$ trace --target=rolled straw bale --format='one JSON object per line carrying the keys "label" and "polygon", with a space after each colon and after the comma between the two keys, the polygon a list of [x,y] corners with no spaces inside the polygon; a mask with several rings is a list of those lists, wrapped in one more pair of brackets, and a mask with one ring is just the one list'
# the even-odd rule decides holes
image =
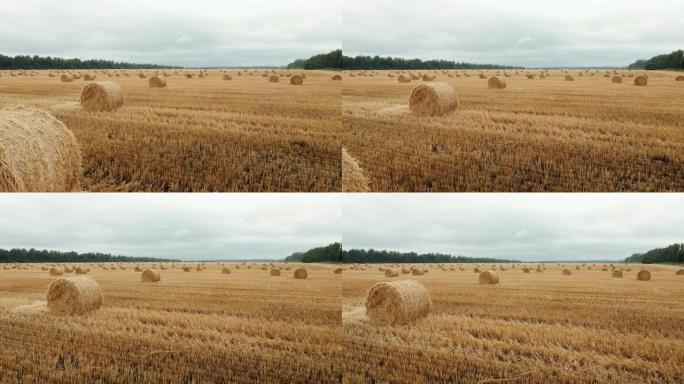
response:
{"label": "rolled straw bale", "polygon": [[478,281],[479,279],[479,284],[495,284],[499,283],[499,277],[495,273],[488,271],[483,271],[479,276]]}
{"label": "rolled straw bale", "polygon": [[684,82],[684,75],[680,75],[676,77],[675,80],[675,81],[680,82]]}
{"label": "rolled straw bale", "polygon": [[143,272],[142,268],[138,266],[137,265],[134,269],[135,272]]}
{"label": "rolled straw bale", "polygon": [[334,270],[334,274],[342,274],[343,269],[341,268],[337,268]]}
{"label": "rolled straw bale", "polygon": [[644,75],[640,75],[636,77],[635,76],[634,85],[637,86],[646,86],[648,82],[648,77]]}
{"label": "rolled straw bale", "polygon": [[147,269],[142,272],[141,276],[141,280],[143,283],[150,282],[158,282],[162,279],[161,278],[160,272],[156,269]]}
{"label": "rolled straw bale", "polygon": [[420,276],[424,275],[424,271],[416,268],[412,269],[412,275],[416,276]]}
{"label": "rolled straw bale", "polygon": [[229,268],[225,267],[223,267],[221,273],[224,274],[231,274],[231,270]]}
{"label": "rolled straw bale", "polygon": [[150,88],[163,88],[167,86],[167,84],[166,80],[161,78],[157,76],[154,76],[149,79],[148,83]]}
{"label": "rolled straw bale", "polygon": [[386,277],[397,277],[399,276],[399,272],[393,269],[389,268],[384,271],[385,278]]}
{"label": "rolled straw bale", "polygon": [[623,83],[622,82],[622,77],[618,76],[613,76],[612,79],[612,83],[619,84]]}
{"label": "rolled straw bale", "polygon": [[488,79],[488,88],[491,89],[502,89],[506,88],[506,80],[503,78],[495,76],[492,77]]}
{"label": "rolled straw bale", "polygon": [[68,315],[83,314],[94,310],[100,307],[103,302],[103,293],[98,283],[92,279],[87,277],[73,277],[59,279],[53,282],[50,286],[47,297],[48,305],[49,310],[55,313]]}
{"label": "rolled straw bale", "polygon": [[639,271],[637,275],[637,280],[644,281],[649,281],[651,278],[651,272],[645,269],[640,271]]}
{"label": "rolled straw bale", "polygon": [[398,82],[403,83],[410,83],[412,79],[410,75],[402,74],[398,76]]}
{"label": "rolled straw bale", "polygon": [[366,312],[371,322],[378,324],[402,324],[429,315],[432,309],[432,302],[428,291],[423,285],[413,279],[393,282],[381,282],[374,285],[370,288],[367,294],[366,305]]}
{"label": "rolled straw bale", "polygon": [[63,82],[73,82],[73,77],[70,75],[66,74],[62,74],[60,77],[60,81]]}
{"label": "rolled straw bale", "polygon": [[564,79],[566,80],[564,81],[574,81],[574,78],[570,75],[566,75]]}
{"label": "rolled straw bale", "polygon": [[46,111],[24,106],[12,106],[0,110],[0,192],[70,192],[79,190],[82,172],[81,152],[73,134],[64,124]]}
{"label": "rolled straw bale", "polygon": [[84,75],[83,79],[86,81],[94,81],[96,79],[96,75],[93,75],[88,74]]}
{"label": "rolled straw bale", "polygon": [[566,268],[565,267],[562,271],[562,274],[565,275],[572,275],[572,274],[571,270],[570,270]]}
{"label": "rolled straw bale", "polygon": [[342,80],[342,76],[338,74],[336,74],[332,76],[332,80],[337,81],[338,81]]}
{"label": "rolled straw bale", "polygon": [[295,75],[290,78],[290,84],[293,85],[302,85],[303,83],[304,77],[300,75]]}
{"label": "rolled straw bale", "polygon": [[684,275],[684,269],[679,269],[676,273],[676,275]]}
{"label": "rolled straw bale", "polygon": [[184,272],[191,272],[191,268],[187,266],[185,266],[182,268]]}
{"label": "rolled straw bale", "polygon": [[54,268],[50,268],[49,273],[52,276],[59,276],[64,274],[63,270],[58,268],[52,267]]}
{"label": "rolled straw bale", "polygon": [[108,81],[104,81],[102,82],[94,82],[87,85],[82,89],[80,99],[81,106],[86,110],[99,112],[116,110],[124,104],[124,94],[120,86],[116,83]]}
{"label": "rolled straw bale", "polygon": [[278,76],[274,75],[270,76],[269,76],[268,80],[270,81],[268,82],[274,83],[278,83],[280,78]]}
{"label": "rolled straw bale", "polygon": [[75,273],[78,274],[87,274],[88,272],[89,271],[85,268],[81,267],[77,267],[76,269],[75,267]]}
{"label": "rolled straw bale", "polygon": [[281,270],[277,268],[275,268],[270,270],[270,276],[281,276]]}
{"label": "rolled straw bale", "polygon": [[305,279],[308,277],[308,273],[306,269],[304,268],[299,268],[295,270],[294,274],[294,278],[297,279]]}
{"label": "rolled straw bale", "polygon": [[413,88],[409,100],[409,105],[411,110],[415,115],[423,117],[434,116],[441,116],[458,108],[458,97],[455,89],[447,84],[438,82],[429,84],[421,84]]}
{"label": "rolled straw bale", "polygon": [[623,271],[619,269],[616,269],[612,271],[612,277],[617,278],[622,278],[623,276]]}
{"label": "rolled straw bale", "polygon": [[232,78],[229,74],[225,74],[224,76],[223,74],[223,80],[232,80]]}
{"label": "rolled straw bale", "polygon": [[526,267],[524,267],[523,270],[524,273],[529,273],[531,272],[530,268]]}

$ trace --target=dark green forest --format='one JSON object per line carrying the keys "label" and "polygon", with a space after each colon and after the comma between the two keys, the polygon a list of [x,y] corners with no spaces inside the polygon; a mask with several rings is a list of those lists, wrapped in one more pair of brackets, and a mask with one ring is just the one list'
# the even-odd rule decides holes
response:
{"label": "dark green forest", "polygon": [[0,55],[0,69],[18,70],[19,69],[33,69],[37,70],[48,69],[120,69],[156,69],[175,68],[171,66],[165,66],[150,64],[139,64],[101,60],[82,60],[75,58],[71,59],[67,59],[55,57],[25,56],[18,56],[12,57]]}
{"label": "dark green forest", "polygon": [[625,262],[632,263],[654,264],[658,263],[671,264],[680,264],[684,263],[684,244],[673,244],[667,247],[654,249],[644,253],[637,253],[625,259]]}
{"label": "dark green forest", "polygon": [[341,243],[334,243],[326,246],[314,248],[304,252],[296,252],[285,258],[285,262],[301,262],[308,263],[329,262],[338,263],[342,262],[341,255],[341,250],[342,246]]}
{"label": "dark green forest", "polygon": [[392,251],[368,249],[370,250],[358,249],[342,250],[342,258],[344,263],[439,263],[508,263],[521,262],[517,260],[509,260],[486,258],[478,258],[435,253],[419,254],[414,252],[404,253]]}
{"label": "dark green forest", "polygon": [[10,250],[0,249],[0,263],[54,263],[77,262],[166,262],[179,261],[172,259],[164,259],[141,257],[133,257],[121,256],[104,253],[94,253],[92,252],[80,254],[76,252],[65,252],[50,250],[37,250],[33,249],[12,249]]}
{"label": "dark green forest", "polygon": [[424,61],[420,59],[410,59],[387,57],[373,56],[361,56],[351,57],[343,55],[342,50],[337,50],[326,54],[315,55],[308,59],[300,59],[288,65],[288,69],[333,69],[356,70],[381,70],[394,69],[398,70],[417,69],[514,69],[517,67],[512,67],[486,64],[460,63],[452,61],[442,60],[430,60]]}
{"label": "dark green forest", "polygon": [[660,70],[664,69],[678,70],[684,70],[684,50],[679,50],[668,54],[659,55],[647,60],[638,60],[627,67],[630,69]]}

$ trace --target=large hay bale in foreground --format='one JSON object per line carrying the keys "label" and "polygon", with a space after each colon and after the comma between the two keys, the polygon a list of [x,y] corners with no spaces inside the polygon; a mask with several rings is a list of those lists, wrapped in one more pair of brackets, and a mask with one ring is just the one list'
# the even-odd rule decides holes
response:
{"label": "large hay bale in foreground", "polygon": [[295,270],[294,274],[294,278],[297,279],[305,279],[308,277],[308,273],[306,269],[304,268],[299,268]]}
{"label": "large hay bale in foreground", "polygon": [[123,105],[124,101],[124,94],[120,86],[113,82],[105,81],[103,82],[96,82],[88,84],[82,89],[80,99],[81,106],[88,111],[102,112],[105,111],[114,111]]}
{"label": "large hay bale in foreground", "polygon": [[290,84],[293,85],[302,85],[303,83],[304,77],[300,75],[295,75],[290,78]]}
{"label": "large hay bale in foreground", "polygon": [[458,97],[454,88],[447,84],[439,82],[430,84],[420,84],[413,89],[409,98],[409,105],[411,110],[415,115],[423,117],[436,116],[441,116],[458,108]]}
{"label": "large hay bale in foreground", "polygon": [[48,305],[49,310],[55,313],[68,315],[83,314],[99,308],[103,302],[103,295],[100,287],[98,283],[92,279],[87,277],[72,277],[55,280],[50,286],[47,297]]}
{"label": "large hay bale in foreground", "polygon": [[572,275],[572,273],[569,269],[565,268],[562,270],[562,274],[565,275]]}
{"label": "large hay bale in foreground", "polygon": [[488,79],[488,88],[491,89],[502,89],[506,88],[506,80],[503,78],[495,76],[492,77]]}
{"label": "large hay bale in foreground", "polygon": [[281,276],[281,270],[277,268],[275,268],[270,270],[270,276]]}
{"label": "large hay bale in foreground", "polygon": [[432,311],[432,302],[428,291],[423,285],[414,280],[404,280],[395,282],[380,282],[371,287],[367,294],[366,305],[366,309],[367,315],[372,322],[378,324],[399,324],[404,323],[427,316]]}
{"label": "large hay bale in foreground", "polygon": [[60,121],[46,111],[22,106],[14,106],[0,110],[0,192],[71,192],[79,190],[82,172],[82,161],[79,146],[72,132]]}
{"label": "large hay bale in foreground", "polygon": [[634,83],[635,86],[647,86],[648,81],[648,77],[644,75],[640,75],[635,78]]}
{"label": "large hay bale in foreground", "polygon": [[61,269],[53,267],[54,268],[50,268],[49,273],[52,276],[59,276],[63,275],[64,272]]}
{"label": "large hay bale in foreground", "polygon": [[397,277],[399,276],[399,272],[390,268],[389,268],[384,271],[385,277]]}
{"label": "large hay bale in foreground", "polygon": [[651,275],[650,271],[643,269],[645,270],[641,270],[637,275],[637,280],[644,281],[648,281],[651,279]]}
{"label": "large hay bale in foreground", "polygon": [[483,271],[483,272],[479,274],[479,284],[497,284],[499,283],[499,279],[498,275],[492,272],[488,271]]}
{"label": "large hay bale in foreground", "polygon": [[612,81],[612,83],[621,84],[622,82],[622,77],[620,76],[613,76]]}
{"label": "large hay bale in foreground", "polygon": [[623,271],[619,269],[616,269],[612,271],[612,277],[617,278],[622,278],[623,276]]}
{"label": "large hay bale in foreground", "polygon": [[154,76],[149,79],[148,83],[150,88],[163,88],[167,86],[167,84],[166,80],[161,78],[157,76]]}
{"label": "large hay bale in foreground", "polygon": [[162,279],[161,278],[160,272],[156,269],[147,269],[142,272],[141,276],[141,280],[143,283],[150,282],[158,282]]}

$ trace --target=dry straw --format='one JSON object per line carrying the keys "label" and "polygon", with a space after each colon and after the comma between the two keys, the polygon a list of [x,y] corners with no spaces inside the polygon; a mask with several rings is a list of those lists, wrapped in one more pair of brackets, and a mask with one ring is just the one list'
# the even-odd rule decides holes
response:
{"label": "dry straw", "polygon": [[612,271],[612,277],[617,278],[622,278],[623,276],[623,271],[619,269],[616,269]]}
{"label": "dry straw", "polygon": [[680,75],[676,77],[675,80],[675,81],[680,82],[684,82],[684,75]]}
{"label": "dry straw", "polygon": [[63,123],[46,111],[24,106],[14,106],[0,110],[0,192],[70,192],[79,190],[82,171],[81,152],[74,136]]}
{"label": "dry straw", "polygon": [[302,85],[303,83],[304,77],[300,75],[295,75],[290,78],[290,84],[293,85]]}
{"label": "dry straw", "polygon": [[279,77],[275,75],[273,75],[268,78],[269,82],[274,83],[278,83],[279,81]]}
{"label": "dry straw", "polygon": [[143,283],[152,282],[158,282],[162,279],[161,278],[160,272],[156,269],[148,269],[144,271],[143,271],[141,275],[141,280]]}
{"label": "dry straw", "polygon": [[613,76],[612,79],[612,83],[621,84],[622,82],[622,77],[620,76]]}
{"label": "dry straw", "polygon": [[69,315],[83,314],[94,310],[100,307],[103,302],[103,293],[98,283],[92,279],[87,277],[72,277],[59,279],[53,282],[50,287],[47,295],[48,307],[54,313]]}
{"label": "dry straw", "polygon": [[499,282],[499,277],[495,273],[488,271],[483,271],[479,276],[478,281],[479,279],[479,284],[498,284]]}
{"label": "dry straw", "polygon": [[635,86],[646,86],[648,82],[648,77],[644,75],[640,75],[635,78],[634,83]]}
{"label": "dry straw", "polygon": [[676,273],[676,275],[684,275],[684,269],[679,269]]}
{"label": "dry straw", "polygon": [[363,170],[355,159],[343,148],[342,151],[342,188],[343,192],[369,192],[370,190],[368,178],[365,175]]}
{"label": "dry straw", "polygon": [[167,84],[166,80],[161,78],[157,76],[154,76],[149,79],[148,83],[150,88],[163,88],[167,86]]}
{"label": "dry straw", "polygon": [[281,270],[276,268],[270,270],[270,276],[281,276]]}
{"label": "dry straw", "polygon": [[371,322],[378,324],[402,324],[429,315],[432,309],[432,302],[428,291],[423,285],[414,280],[404,280],[395,282],[380,282],[371,287],[367,294],[366,305],[366,311]]}
{"label": "dry straw", "polygon": [[124,94],[120,86],[113,82],[105,81],[103,82],[96,82],[88,84],[82,89],[80,99],[81,105],[85,110],[99,112],[116,110],[124,104]]}
{"label": "dry straw", "polygon": [[398,76],[398,82],[403,83],[410,83],[412,79],[410,75],[402,74]]}
{"label": "dry straw", "polygon": [[62,74],[60,77],[60,81],[63,82],[73,82],[73,77],[70,75],[66,74]]}
{"label": "dry straw", "polygon": [[500,77],[495,76],[488,79],[488,88],[491,89],[502,89],[506,88],[506,81],[505,79]]}
{"label": "dry straw", "polygon": [[643,269],[645,270],[641,270],[637,275],[637,280],[644,281],[648,281],[651,279],[651,275],[650,271]]}
{"label": "dry straw", "polygon": [[458,107],[458,97],[454,88],[447,84],[443,83],[434,83],[430,84],[421,84],[413,88],[409,100],[409,105],[411,110],[415,115],[423,117],[436,116],[441,116],[454,110]]}
{"label": "dry straw", "polygon": [[52,267],[54,268],[50,268],[49,273],[52,276],[60,276],[64,273],[62,269],[56,268]]}
{"label": "dry straw", "polygon": [[397,277],[399,276],[399,272],[395,270],[388,268],[389,269],[385,269],[384,273],[385,277]]}
{"label": "dry straw", "polygon": [[304,268],[299,268],[295,270],[294,274],[294,278],[297,279],[305,279],[308,277],[308,273],[306,269]]}

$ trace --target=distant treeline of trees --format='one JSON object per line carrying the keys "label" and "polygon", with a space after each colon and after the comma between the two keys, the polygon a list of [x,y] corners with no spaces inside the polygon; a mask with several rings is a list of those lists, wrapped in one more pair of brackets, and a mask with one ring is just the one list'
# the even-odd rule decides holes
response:
{"label": "distant treeline of trees", "polygon": [[630,69],[660,70],[665,69],[677,69],[684,70],[684,50],[679,50],[668,54],[659,55],[647,60],[638,60],[627,67]]}
{"label": "distant treeline of trees", "polygon": [[33,249],[12,249],[10,250],[0,249],[0,263],[46,263],[87,262],[173,262],[179,260],[141,257],[133,257],[121,256],[104,253],[89,253],[65,252],[50,250],[37,250]]}
{"label": "distant treeline of trees", "polygon": [[67,59],[56,57],[24,56],[18,56],[12,57],[0,55],[0,69],[10,70],[31,69],[39,70],[48,69],[60,70],[69,69],[160,69],[177,68],[172,66],[166,66],[151,64],[139,64],[101,60],[81,60],[77,58]]}
{"label": "distant treeline of trees", "polygon": [[337,243],[330,244],[326,246],[314,248],[304,252],[296,252],[285,258],[285,262],[302,262],[307,263],[330,262],[338,263],[342,262],[341,255],[342,244],[335,242]]}
{"label": "distant treeline of trees", "polygon": [[363,249],[342,250],[342,259],[345,264],[350,263],[518,263],[521,261],[487,258],[482,258],[459,256],[455,256],[446,254],[434,253],[420,254],[413,252],[403,253],[394,251],[378,250],[371,249],[367,250]]}
{"label": "distant treeline of trees", "polygon": [[430,60],[424,61],[420,59],[409,59],[389,57],[372,56],[360,56],[352,57],[343,55],[342,50],[338,50],[325,54],[315,55],[308,59],[300,59],[288,65],[288,69],[323,69],[366,70],[377,70],[442,69],[515,69],[521,67],[516,67],[485,64],[478,64],[440,60]]}
{"label": "distant treeline of trees", "polygon": [[667,247],[654,249],[644,253],[636,253],[626,259],[625,262],[632,263],[654,264],[658,263],[673,264],[680,264],[684,263],[684,244],[673,244]]}

